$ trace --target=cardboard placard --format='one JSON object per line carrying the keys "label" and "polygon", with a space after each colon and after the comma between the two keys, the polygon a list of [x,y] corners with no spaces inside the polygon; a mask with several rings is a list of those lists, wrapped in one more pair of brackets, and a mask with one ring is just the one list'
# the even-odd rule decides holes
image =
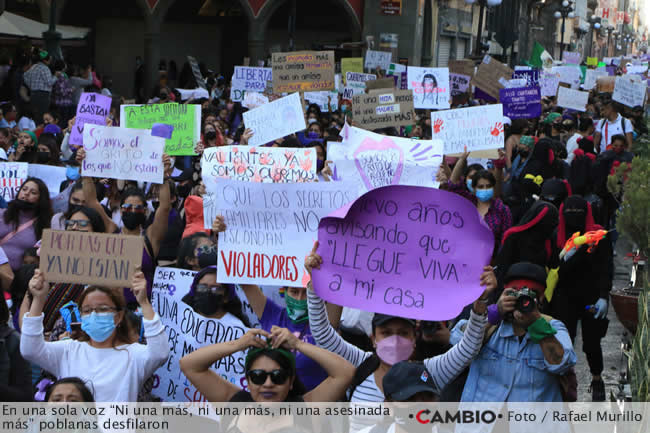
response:
{"label": "cardboard placard", "polygon": [[448,64],[449,72],[454,74],[470,76],[468,77],[473,77],[475,69],[474,62],[468,59],[462,60],[450,60]]}
{"label": "cardboard placard", "polygon": [[301,52],[273,53],[272,58],[273,91],[278,94],[285,93],[310,91],[335,90],[335,74],[334,67],[335,59],[333,51],[299,51]]}
{"label": "cardboard placard", "polygon": [[498,100],[499,96],[499,90],[505,87],[505,83],[510,80],[514,71],[500,62],[486,55],[479,67],[477,72],[473,77],[472,84],[480,89],[492,97]]}
{"label": "cardboard placard", "polygon": [[366,89],[370,90],[389,89],[393,89],[395,86],[395,81],[393,77],[382,78],[382,79],[366,81]]}
{"label": "cardboard placard", "polygon": [[597,77],[597,88],[598,92],[605,93],[612,93],[615,88],[615,81],[616,77],[610,76],[605,77]]}
{"label": "cardboard placard", "polygon": [[362,128],[372,130],[380,128],[412,125],[415,121],[415,117],[413,101],[413,95],[411,90],[380,89],[367,94],[356,95],[352,97],[353,113],[353,119],[355,123]]}
{"label": "cardboard placard", "polygon": [[43,273],[45,280],[49,282],[96,285],[111,288],[131,287],[131,280],[137,268],[141,266],[144,244],[143,237],[139,236],[73,231],[65,231],[44,229],[40,251],[40,269]]}

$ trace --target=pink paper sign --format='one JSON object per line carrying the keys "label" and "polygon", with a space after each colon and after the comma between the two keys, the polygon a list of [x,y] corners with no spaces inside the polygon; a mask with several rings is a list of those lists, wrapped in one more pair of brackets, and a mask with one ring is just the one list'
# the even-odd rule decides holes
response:
{"label": "pink paper sign", "polygon": [[329,216],[321,220],[318,231],[319,247],[318,252],[324,261],[319,270],[312,271],[314,288],[320,297],[332,303],[374,312],[422,320],[445,320],[454,318],[483,292],[479,279],[485,265],[489,263],[494,243],[493,234],[481,219],[475,206],[465,198],[447,191],[423,187],[395,185],[369,191],[354,202],[345,215],[338,213],[338,217]]}

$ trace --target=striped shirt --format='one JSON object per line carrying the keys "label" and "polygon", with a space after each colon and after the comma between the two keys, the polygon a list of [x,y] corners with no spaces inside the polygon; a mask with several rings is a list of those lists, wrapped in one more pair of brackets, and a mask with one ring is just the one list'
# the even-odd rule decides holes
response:
{"label": "striped shirt", "polygon": [[[477,315],[472,310],[467,328],[461,340],[446,353],[424,360],[425,367],[431,375],[436,388],[440,391],[469,365],[480,351],[487,322],[487,315]],[[374,352],[366,352],[344,340],[331,326],[328,319],[324,301],[312,290],[308,290],[308,299],[309,321],[312,335],[318,346],[328,350],[341,356],[357,367],[366,359],[371,356]],[[384,401],[384,395],[375,382],[374,373],[367,378],[355,390],[349,401],[356,403],[366,404]],[[350,416],[350,432],[354,433],[378,422],[376,418],[365,418]]]}

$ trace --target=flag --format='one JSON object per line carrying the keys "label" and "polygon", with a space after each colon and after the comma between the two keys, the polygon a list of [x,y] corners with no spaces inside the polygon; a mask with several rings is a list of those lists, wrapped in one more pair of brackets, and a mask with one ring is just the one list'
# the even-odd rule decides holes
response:
{"label": "flag", "polygon": [[531,66],[537,68],[548,67],[552,66],[552,57],[539,42],[535,42],[531,56],[527,63]]}

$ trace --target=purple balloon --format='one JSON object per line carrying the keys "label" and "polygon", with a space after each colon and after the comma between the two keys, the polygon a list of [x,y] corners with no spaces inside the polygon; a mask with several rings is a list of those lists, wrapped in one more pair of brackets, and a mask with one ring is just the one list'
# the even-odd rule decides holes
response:
{"label": "purple balloon", "polygon": [[470,201],[456,194],[432,188],[396,185],[373,189],[357,199],[351,206],[321,220],[318,233],[319,245],[318,251],[324,263],[312,273],[314,289],[321,298],[335,304],[381,313],[422,320],[445,320],[455,318],[464,307],[479,297],[484,290],[479,281],[484,266],[489,264],[494,244],[494,236]]}

